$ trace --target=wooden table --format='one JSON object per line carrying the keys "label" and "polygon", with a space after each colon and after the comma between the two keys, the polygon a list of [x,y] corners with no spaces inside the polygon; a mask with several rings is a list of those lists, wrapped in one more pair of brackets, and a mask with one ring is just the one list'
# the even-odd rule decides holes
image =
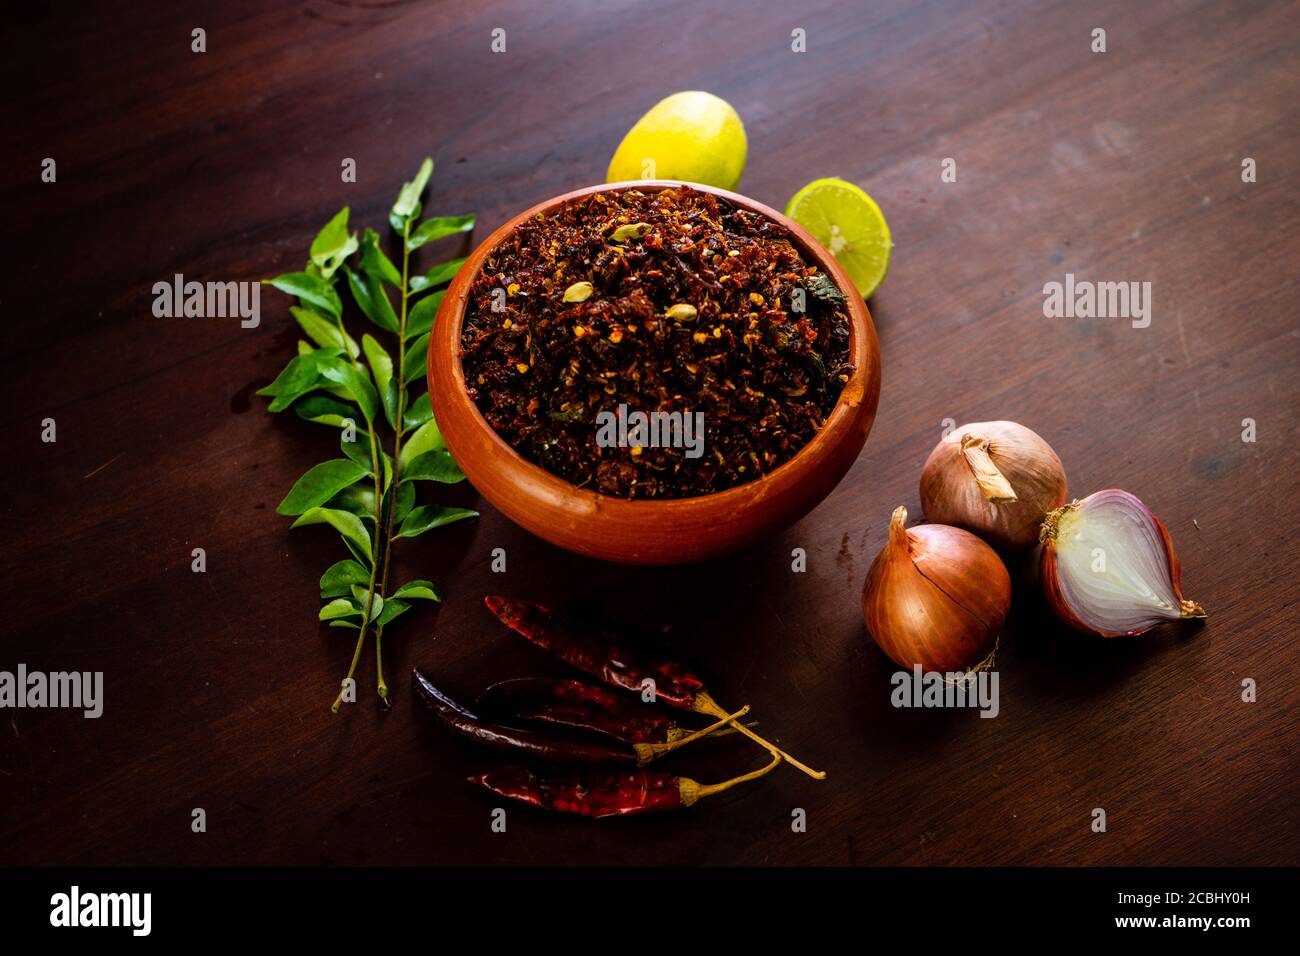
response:
{"label": "wooden table", "polygon": [[[1042,3],[700,4],[388,4],[236,2],[133,9],[22,8],[4,29],[6,254],[3,447],[8,448],[1,669],[104,671],[104,717],[53,710],[6,710],[0,723],[0,863],[611,864],[1278,864],[1298,861],[1296,508],[1300,123],[1297,6],[1286,3]],[[447,597],[395,627],[386,652],[399,694],[388,713],[375,704],[373,661],[360,668],[361,701],[336,717],[326,709],[352,651],[345,633],[316,626],[316,577],[341,551],[330,533],[290,530],[273,509],[292,481],[335,446],[330,431],[269,414],[251,393],[287,362],[298,336],[284,298],[267,290],[258,329],[227,319],[155,319],[152,284],[171,279],[250,280],[300,268],[313,233],[344,203],[358,223],[381,224],[397,188],[427,152],[438,159],[429,211],[479,214],[479,238],[529,203],[600,179],[620,135],[655,100],[678,89],[709,89],[735,104],[750,136],[743,192],[777,207],[813,177],[846,176],[880,200],[896,239],[891,275],[871,304],[884,352],[880,413],[864,453],[835,493],[801,523],[748,552],[701,566],[649,569],[605,565],[555,550],[495,514],[404,544],[398,575],[436,579]],[[1167,524],[1184,560],[1186,592],[1210,611],[1207,624],[1104,642],[1059,626],[1015,566],[1016,603],[1002,642],[1000,716],[891,708],[890,664],[863,631],[858,590],[897,504],[919,516],[917,477],[946,419],[1023,421],[1054,443],[1078,496],[1116,485],[1140,495]],[[465,698],[495,679],[566,670],[495,623],[481,603],[489,591],[548,601],[663,637],[730,705],[751,704],[765,731],[831,776],[818,784],[791,770],[680,816],[596,824],[512,807],[505,835],[490,831],[494,798],[463,781],[493,760],[434,728],[411,700],[404,675],[417,663]],[[1081,280],[1152,282],[1153,320],[1044,318],[1042,287],[1069,272]],[[758,765],[761,753],[735,740],[704,744],[675,766],[709,781]],[[439,492],[444,503],[474,505],[465,485]],[[491,549],[506,549],[508,573],[490,572]],[[807,573],[790,572],[794,547],[808,550]],[[206,29],[207,53],[191,52],[192,28]],[[206,549],[207,573],[191,572],[192,548]],[[356,159],[357,183],[339,181],[343,159]],[[791,52],[792,29],[807,30],[807,53]],[[495,27],[506,29],[507,53],[489,49]],[[56,159],[57,182],[41,182],[43,158]],[[207,833],[191,832],[193,809],[206,810]],[[56,420],[57,443],[40,440],[44,418]],[[1094,27],[1106,30],[1106,53],[1092,52]],[[1107,811],[1107,833],[1091,830],[1096,807]],[[1258,701],[1241,701],[1244,679],[1257,682]]]}

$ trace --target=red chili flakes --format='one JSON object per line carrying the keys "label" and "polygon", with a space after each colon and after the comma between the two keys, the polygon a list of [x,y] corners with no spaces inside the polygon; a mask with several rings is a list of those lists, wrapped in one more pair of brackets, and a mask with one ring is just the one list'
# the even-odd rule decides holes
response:
{"label": "red chili flakes", "polygon": [[[684,187],[653,192],[594,193],[549,214],[531,217],[490,254],[472,288],[460,346],[470,395],[494,430],[522,455],[573,484],[628,498],[680,498],[712,493],[755,479],[793,457],[825,423],[854,367],[848,362],[849,325],[844,296],[829,277],[804,261],[782,225],[708,194]],[[598,413],[616,413],[621,404],[631,412],[703,412],[704,454],[693,459],[680,447],[607,448],[597,444]],[[805,309],[791,311],[800,298]]]}

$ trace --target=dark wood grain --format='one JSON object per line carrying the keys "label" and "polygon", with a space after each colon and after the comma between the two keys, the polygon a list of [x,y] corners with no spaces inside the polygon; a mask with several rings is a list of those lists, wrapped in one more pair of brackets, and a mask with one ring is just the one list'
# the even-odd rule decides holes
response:
{"label": "dark wood grain", "polygon": [[[225,2],[221,4],[28,4],[3,27],[5,249],[2,446],[7,449],[0,668],[104,670],[105,716],[26,710],[0,713],[0,863],[802,864],[943,863],[1272,864],[1297,862],[1297,521],[1300,90],[1295,3],[762,3],[378,4]],[[317,578],[339,549],[325,531],[290,531],[273,509],[294,478],[332,450],[327,431],[265,414],[251,392],[285,364],[296,337],[284,300],[267,294],[258,330],[226,320],[153,318],[150,287],[178,272],[192,279],[256,279],[300,266],[313,232],[343,203],[358,222],[381,223],[397,187],[427,152],[438,159],[430,210],[479,213],[479,237],[538,199],[597,181],[627,125],[663,95],[697,87],[726,97],[746,121],[751,153],[741,191],[775,207],[814,176],[842,175],[880,200],[896,238],[892,272],[872,304],[884,358],[880,411],[865,451],[833,495],[795,527],[742,554],[700,566],[635,570],[580,558],[549,547],[493,513],[403,546],[398,573],[440,581],[446,603],[417,613],[389,641],[389,672],[402,690],[389,713],[374,704],[372,662],[361,668],[362,702],[335,718],[326,710],[352,642],[315,624]],[[895,505],[916,513],[919,470],[946,420],[1019,419],[1053,442],[1077,495],[1116,485],[1140,495],[1167,524],[1184,560],[1184,591],[1210,611],[1206,625],[1102,642],[1068,632],[1047,614],[1021,567],[1000,661],[1001,715],[893,710],[889,664],[864,634],[857,593]],[[463,781],[491,760],[426,724],[399,679],[416,662],[459,697],[505,677],[565,671],[495,623],[480,600],[492,590],[548,601],[662,636],[707,677],[724,706],[752,705],[767,732],[831,777],[819,784],[789,770],[677,817],[591,823],[513,809],[506,835],[488,830],[494,799]],[[1152,324],[1043,318],[1041,288],[1064,277],[1153,282]],[[702,745],[676,765],[704,780],[722,779],[762,759],[733,739]],[[808,53],[790,53],[791,28],[808,30]],[[192,27],[208,30],[208,53],[190,53]],[[507,29],[508,53],[490,53],[489,31]],[[808,573],[790,573],[793,547],[808,549]],[[1092,28],[1107,29],[1108,53],[1089,52]],[[357,159],[359,182],[340,183],[342,158]],[[207,574],[190,572],[191,548],[207,549]],[[208,833],[190,832],[193,807],[208,811]],[[39,441],[43,418],[57,419],[58,443]],[[57,184],[38,177],[45,156],[58,159]],[[1090,831],[1092,808],[1106,808],[1109,832]],[[494,547],[508,552],[505,576],[488,568]],[[1258,182],[1242,183],[1241,158],[1257,160]],[[940,182],[942,158],[957,160],[957,182]],[[791,833],[792,809],[807,810],[807,833]],[[1240,701],[1242,679],[1258,682],[1258,702]],[[1257,421],[1258,442],[1241,441],[1243,418]],[[475,503],[467,485],[440,500]]]}

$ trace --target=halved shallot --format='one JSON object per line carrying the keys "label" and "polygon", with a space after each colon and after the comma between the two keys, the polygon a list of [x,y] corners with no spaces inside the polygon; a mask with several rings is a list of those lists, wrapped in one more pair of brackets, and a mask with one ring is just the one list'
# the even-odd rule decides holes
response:
{"label": "halved shallot", "polygon": [[1135,496],[1119,489],[1106,489],[1057,509],[1048,515],[1039,532],[1043,547],[1040,567],[1043,590],[1048,603],[1062,620],[1081,630],[1107,637],[1139,635],[1162,621],[1206,617],[1200,605],[1183,598],[1180,586],[1180,566],[1170,536],[1161,521]]}

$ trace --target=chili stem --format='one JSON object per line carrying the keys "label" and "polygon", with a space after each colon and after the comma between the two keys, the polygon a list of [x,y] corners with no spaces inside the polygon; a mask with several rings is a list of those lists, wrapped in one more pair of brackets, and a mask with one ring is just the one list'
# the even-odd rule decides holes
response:
{"label": "chili stem", "polygon": [[749,705],[745,705],[741,710],[729,715],[725,715],[710,725],[670,743],[649,745],[652,751],[656,756],[671,752],[694,741],[709,735],[738,718],[745,716],[750,710]]}
{"label": "chili stem", "polygon": [[772,761],[762,768],[717,784],[700,785],[695,793],[695,799],[716,794],[727,790],[735,786],[761,777],[771,772],[781,761],[780,753],[774,753]]}
{"label": "chili stem", "polygon": [[752,731],[745,724],[730,720],[729,715],[705,692],[701,692],[696,697],[694,709],[699,712],[721,718],[728,718],[727,722],[738,732],[748,737],[814,779],[826,779],[825,771],[816,771],[786,753]]}
{"label": "chili stem", "polygon": [[[713,732],[713,736],[719,737],[737,733],[734,727],[727,726],[722,729],[716,730]],[[746,726],[752,728],[760,725],[759,721],[746,722]],[[723,723],[721,720],[719,723]]]}

